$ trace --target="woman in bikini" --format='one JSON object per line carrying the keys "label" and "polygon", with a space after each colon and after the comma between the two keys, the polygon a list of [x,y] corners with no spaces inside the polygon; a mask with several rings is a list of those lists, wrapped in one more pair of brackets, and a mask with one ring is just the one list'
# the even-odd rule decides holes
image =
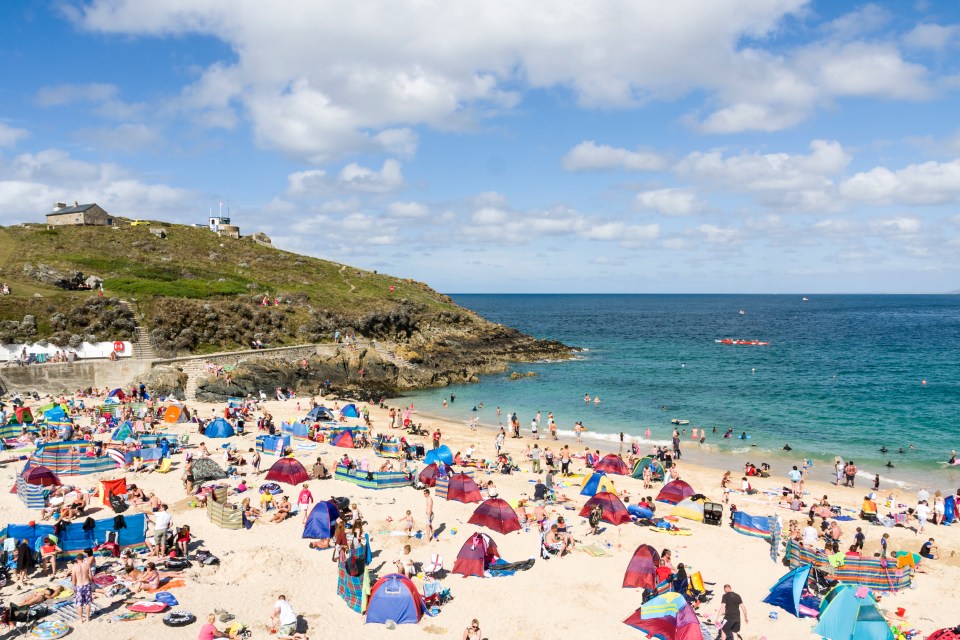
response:
{"label": "woman in bikini", "polygon": [[482,634],[480,628],[479,623],[477,619],[473,619],[471,623],[465,630],[463,636],[463,640],[482,640]]}

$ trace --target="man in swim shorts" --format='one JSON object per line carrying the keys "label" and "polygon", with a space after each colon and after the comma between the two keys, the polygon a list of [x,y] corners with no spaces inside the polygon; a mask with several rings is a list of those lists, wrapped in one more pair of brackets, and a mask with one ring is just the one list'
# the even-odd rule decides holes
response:
{"label": "man in swim shorts", "polygon": [[93,597],[93,590],[91,568],[90,562],[86,560],[84,553],[79,553],[71,569],[71,581],[74,591],[74,602],[78,612],[78,619],[81,624],[90,620],[90,616]]}
{"label": "man in swim shorts", "polygon": [[433,505],[433,500],[430,494],[430,489],[425,489],[423,493],[425,500],[425,515],[427,540],[432,541],[434,536],[433,523],[434,516]]}

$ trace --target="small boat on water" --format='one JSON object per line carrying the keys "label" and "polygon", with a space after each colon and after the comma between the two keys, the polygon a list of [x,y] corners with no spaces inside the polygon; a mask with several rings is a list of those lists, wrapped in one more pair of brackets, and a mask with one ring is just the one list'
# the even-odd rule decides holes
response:
{"label": "small boat on water", "polygon": [[808,302],[810,298],[804,297],[802,298],[802,302]]}
{"label": "small boat on water", "polygon": [[689,420],[683,419],[674,418],[670,422],[676,425],[689,425]]}
{"label": "small boat on water", "polygon": [[770,341],[746,340],[725,338],[723,339],[716,339],[715,342],[719,344],[741,346],[770,346]]}
{"label": "small boat on water", "polygon": [[742,316],[746,315],[745,314],[745,310],[741,309],[739,311],[739,315]]}

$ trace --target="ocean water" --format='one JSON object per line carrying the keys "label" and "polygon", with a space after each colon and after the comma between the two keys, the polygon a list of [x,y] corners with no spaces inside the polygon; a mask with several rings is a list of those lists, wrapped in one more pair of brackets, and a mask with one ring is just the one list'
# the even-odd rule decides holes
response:
{"label": "ocean water", "polygon": [[[511,370],[536,372],[535,377],[509,381],[508,374],[485,376],[480,383],[408,393],[419,411],[466,420],[477,414],[485,425],[497,426],[496,408],[517,413],[525,432],[537,410],[553,413],[562,432],[571,433],[574,421],[583,421],[592,437],[614,443],[621,431],[647,448],[646,429],[652,442],[668,442],[673,430],[672,418],[687,419],[684,450],[721,467],[724,454],[758,463],[763,460],[784,464],[804,458],[813,460],[820,477],[825,477],[835,455],[854,460],[864,476],[879,472],[883,479],[944,488],[960,486],[960,467],[945,467],[951,449],[960,449],[960,296],[840,295],[811,296],[805,303],[799,295],[453,295],[456,302],[495,322],[515,327],[536,337],[554,339],[585,349],[575,361],[516,365]],[[717,344],[720,338],[768,340],[770,346],[740,346]],[[706,446],[695,445],[689,438],[693,427],[708,429]],[[584,394],[601,397],[600,404],[583,402]],[[729,429],[750,439],[721,437]],[[781,450],[787,442],[794,451]]]}

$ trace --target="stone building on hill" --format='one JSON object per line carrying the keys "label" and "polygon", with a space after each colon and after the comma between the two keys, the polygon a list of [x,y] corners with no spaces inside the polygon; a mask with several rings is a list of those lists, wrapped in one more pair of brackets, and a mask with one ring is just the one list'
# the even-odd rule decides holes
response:
{"label": "stone building on hill", "polygon": [[96,203],[82,204],[75,202],[73,207],[69,207],[64,203],[56,203],[52,211],[46,214],[46,223],[49,229],[59,226],[113,226],[115,219]]}

